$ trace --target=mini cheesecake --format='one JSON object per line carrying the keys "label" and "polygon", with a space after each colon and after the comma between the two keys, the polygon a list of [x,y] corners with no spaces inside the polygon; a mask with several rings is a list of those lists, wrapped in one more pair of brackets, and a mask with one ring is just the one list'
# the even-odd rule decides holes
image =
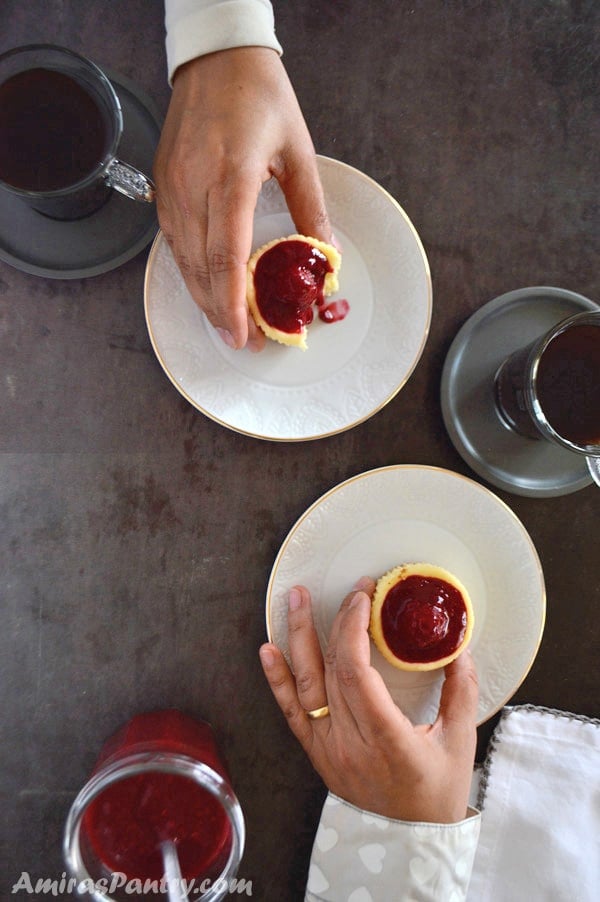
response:
{"label": "mini cheesecake", "polygon": [[399,669],[410,671],[427,671],[444,667],[456,658],[470,643],[474,621],[472,605],[468,592],[455,575],[440,567],[426,563],[412,563],[397,566],[378,579],[373,597],[369,630],[375,645],[388,662]]}
{"label": "mini cheesecake", "polygon": [[249,309],[254,320],[268,338],[283,344],[306,349],[307,327],[314,319],[314,306],[321,307],[325,298],[339,289],[338,276],[341,263],[341,256],[335,247],[313,238],[297,234],[284,238],[276,239],[258,249],[249,259],[247,271],[247,298]]}

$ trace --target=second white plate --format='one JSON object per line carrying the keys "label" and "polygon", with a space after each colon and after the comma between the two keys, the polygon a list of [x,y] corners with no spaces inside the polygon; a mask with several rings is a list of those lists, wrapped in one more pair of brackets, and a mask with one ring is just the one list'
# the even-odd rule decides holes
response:
{"label": "second white plate", "polygon": [[[329,325],[316,320],[309,329],[307,352],[269,342],[261,354],[227,349],[191,298],[162,233],[155,239],[146,268],[145,297],[146,320],[153,348],[165,372],[181,394],[200,411],[226,427],[254,437],[282,441],[315,439],[344,431],[369,418],[391,400],[408,379],[424,350],[431,318],[431,283],[428,261],[415,228],[397,202],[371,178],[339,161],[319,156],[318,163],[332,225],[343,254],[338,297],[348,299],[351,309],[344,321]],[[277,182],[273,179],[264,185],[255,212],[253,248],[296,231]]]}
{"label": "second white plate", "polygon": [[[287,654],[287,599],[290,587],[302,583],[311,591],[315,624],[323,650],[326,646],[331,626],[344,596],[360,576],[369,575],[375,578],[401,562],[424,561],[444,567],[457,575],[469,591],[474,607],[475,625],[471,646],[480,681],[478,723],[487,720],[509,700],[528,673],[538,650],[545,621],[545,587],[540,561],[529,535],[514,513],[494,494],[476,482],[451,471],[426,466],[400,465],[369,471],[345,481],[317,500],[292,527],[275,560],[268,586],[266,604],[267,634]],[[407,673],[392,667],[372,645],[372,664],[381,673],[396,703],[414,723],[433,722],[438,711],[442,672]]]}

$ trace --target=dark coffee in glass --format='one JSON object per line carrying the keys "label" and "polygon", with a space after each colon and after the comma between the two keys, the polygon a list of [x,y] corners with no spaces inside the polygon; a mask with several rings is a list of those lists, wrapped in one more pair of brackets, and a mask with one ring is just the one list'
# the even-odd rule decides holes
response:
{"label": "dark coffee in glass", "polygon": [[123,130],[123,118],[119,99],[107,75],[90,60],[68,49],[51,45],[39,44],[16,48],[0,55],[0,189],[18,197],[31,208],[51,218],[65,220],[79,219],[96,211],[111,197],[113,189],[135,200],[150,202],[155,198],[151,180],[133,166],[116,158]]}
{"label": "dark coffee in glass", "polygon": [[112,135],[112,125],[107,115],[91,92],[73,78],[59,71],[38,67],[15,74],[0,86],[0,180],[17,188],[29,191],[53,191],[66,188],[83,180],[101,164],[110,146]]}
{"label": "dark coffee in glass", "polygon": [[600,310],[596,312],[577,314],[559,323],[548,333],[512,355],[500,366],[495,380],[496,406],[503,421],[518,433],[536,439],[545,437],[571,450],[594,456],[600,455]]}

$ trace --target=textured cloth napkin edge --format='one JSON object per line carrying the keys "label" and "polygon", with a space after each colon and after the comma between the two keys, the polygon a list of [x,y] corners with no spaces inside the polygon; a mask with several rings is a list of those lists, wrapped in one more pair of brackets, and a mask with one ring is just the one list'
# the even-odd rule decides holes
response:
{"label": "textured cloth napkin edge", "polygon": [[532,704],[525,704],[505,707],[490,739],[485,758],[480,768],[478,794],[473,806],[483,812],[485,808],[485,797],[493,766],[495,754],[502,739],[503,730],[507,719],[515,712],[530,711],[551,716],[600,726],[600,719],[588,717],[588,716],[543,706],[539,706]]}

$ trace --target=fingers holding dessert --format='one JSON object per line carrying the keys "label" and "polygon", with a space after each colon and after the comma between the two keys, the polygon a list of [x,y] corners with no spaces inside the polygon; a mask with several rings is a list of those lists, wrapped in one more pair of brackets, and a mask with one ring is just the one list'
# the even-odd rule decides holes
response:
{"label": "fingers holding dessert", "polygon": [[255,322],[268,338],[285,345],[307,349],[307,328],[314,319],[316,309],[320,318],[326,322],[334,322],[344,318],[349,308],[347,300],[340,300],[326,305],[325,300],[339,289],[338,275],[341,267],[341,255],[334,246],[311,237],[295,234],[285,238],[275,239],[256,250],[248,262],[247,275],[247,299],[250,312]]}

